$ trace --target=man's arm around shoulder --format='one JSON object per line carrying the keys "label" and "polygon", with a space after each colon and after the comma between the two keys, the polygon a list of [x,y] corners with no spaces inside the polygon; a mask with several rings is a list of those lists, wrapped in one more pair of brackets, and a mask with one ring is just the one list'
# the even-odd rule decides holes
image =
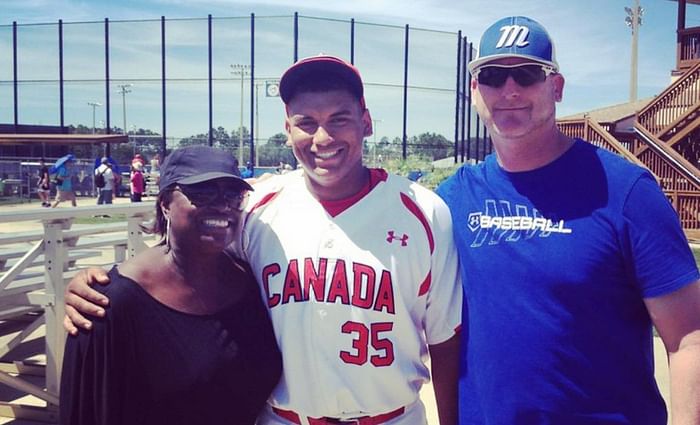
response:
{"label": "man's arm around shoulder", "polygon": [[90,286],[97,283],[101,284],[105,284],[109,283],[109,278],[106,271],[99,268],[92,267],[79,272],[74,276],[66,287],[64,292],[65,306],[65,314],[63,322],[64,329],[71,335],[77,335],[78,331],[78,327],[89,330],[93,324],[82,315],[84,314],[96,317],[103,317],[105,313],[104,307],[108,305],[109,301],[107,297],[91,288]]}

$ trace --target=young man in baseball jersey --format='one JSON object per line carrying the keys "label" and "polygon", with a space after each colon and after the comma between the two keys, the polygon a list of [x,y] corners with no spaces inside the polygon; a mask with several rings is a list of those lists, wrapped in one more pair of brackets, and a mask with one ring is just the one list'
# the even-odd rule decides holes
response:
{"label": "young man in baseball jersey", "polygon": [[[430,375],[424,362],[430,352],[433,382],[441,424],[456,424],[456,390],[462,298],[450,216],[447,206],[432,192],[404,178],[391,175],[380,169],[368,169],[362,163],[363,139],[372,134],[372,120],[365,105],[362,79],[356,67],[335,57],[319,56],[298,61],[282,75],[279,91],[286,108],[285,127],[289,144],[303,169],[264,180],[252,194],[244,234],[244,249],[268,306],[283,357],[284,373],[259,421],[263,424],[426,424],[425,412],[418,393]],[[68,285],[67,302],[89,313],[96,310],[84,307],[72,292],[97,300],[85,287],[86,275]],[[86,321],[68,305],[67,311],[81,327]],[[75,330],[69,322],[66,329]]]}
{"label": "young man in baseball jersey", "polygon": [[564,81],[555,58],[552,41],[543,26],[527,17],[507,17],[490,26],[481,38],[478,57],[470,63],[474,104],[492,138],[495,154],[476,167],[464,166],[437,189],[451,208],[463,274],[468,307],[464,312],[466,354],[460,384],[460,424],[667,424],[666,407],[654,380],[652,323],[656,328],[669,354],[673,424],[700,424],[700,276],[674,210],[649,172],[583,140],[569,138],[557,129],[554,104],[562,99]]}

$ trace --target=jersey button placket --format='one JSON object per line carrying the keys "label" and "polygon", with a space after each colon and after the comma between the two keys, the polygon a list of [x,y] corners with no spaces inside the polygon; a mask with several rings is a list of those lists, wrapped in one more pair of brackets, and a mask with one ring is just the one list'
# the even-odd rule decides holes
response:
{"label": "jersey button placket", "polygon": [[337,230],[335,224],[329,224],[327,231],[322,234],[320,242],[320,247],[319,252],[320,258],[335,258],[334,252],[333,248],[335,244],[336,234]]}
{"label": "jersey button placket", "polygon": [[[334,354],[327,351],[338,349],[332,344],[329,345],[328,341],[332,341],[336,339],[340,330],[334,323],[332,312],[329,312],[329,307],[334,308],[323,302],[319,302],[314,299],[313,304],[315,319],[313,325],[312,342],[314,346],[314,352],[319,353],[320,356],[325,357]],[[327,285],[330,279],[330,275],[335,268],[337,256],[337,249],[335,249],[337,228],[334,224],[330,223],[325,231],[320,235],[318,249],[318,258],[327,259],[326,280]],[[323,394],[323,402],[327,408],[332,410],[336,407],[335,394],[336,389],[332,383],[327,382],[327,378],[317,368],[318,385],[320,388],[319,394]],[[324,300],[329,289],[325,285],[325,289]]]}

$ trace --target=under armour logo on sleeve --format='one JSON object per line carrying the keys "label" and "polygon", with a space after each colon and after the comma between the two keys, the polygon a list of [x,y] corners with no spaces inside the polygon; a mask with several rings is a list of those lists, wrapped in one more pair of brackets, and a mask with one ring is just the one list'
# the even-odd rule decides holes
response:
{"label": "under armour logo on sleeve", "polygon": [[407,241],[410,237],[406,234],[402,234],[402,236],[395,236],[395,231],[392,230],[387,232],[387,239],[386,237],[387,242],[391,243],[395,240],[397,240],[401,241],[401,246],[407,246]]}

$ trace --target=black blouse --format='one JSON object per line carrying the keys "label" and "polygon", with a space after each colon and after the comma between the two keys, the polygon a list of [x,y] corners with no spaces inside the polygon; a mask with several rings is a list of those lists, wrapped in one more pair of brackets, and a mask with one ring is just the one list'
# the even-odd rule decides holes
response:
{"label": "black blouse", "polygon": [[[133,281],[119,274],[115,266],[109,273],[111,284],[104,286],[96,284],[96,289],[111,298],[104,318],[93,320],[93,330],[67,339],[61,381],[60,420],[65,425],[142,424],[252,424],[281,375],[281,359],[267,311],[263,304],[259,289],[251,274],[245,274],[247,281],[231,283],[244,286],[248,289],[240,300],[217,314],[195,315],[179,312],[159,302]],[[242,275],[231,270],[228,276]]]}

